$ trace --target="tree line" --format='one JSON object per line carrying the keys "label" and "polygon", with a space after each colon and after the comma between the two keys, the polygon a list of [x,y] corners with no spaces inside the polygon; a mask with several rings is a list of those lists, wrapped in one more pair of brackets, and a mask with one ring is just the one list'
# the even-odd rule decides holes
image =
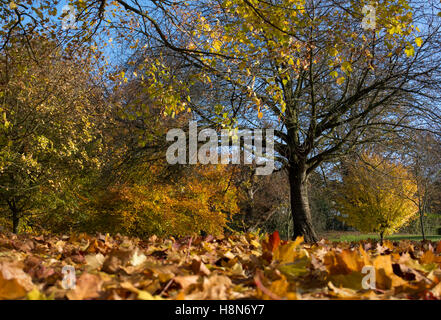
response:
{"label": "tree line", "polygon": [[[382,193],[385,202],[396,204],[397,208],[379,206],[380,216],[395,210],[410,219],[407,209],[418,216],[424,231],[424,217],[438,214],[440,111],[439,107],[440,23],[438,3],[413,1],[383,1],[376,6],[376,28],[366,30],[362,24],[364,2],[284,0],[274,1],[239,0],[169,1],[97,1],[69,1],[75,13],[74,27],[66,29],[61,22],[69,13],[61,11],[62,1],[14,1],[1,3],[0,57],[2,62],[1,81],[0,193],[3,222],[15,232],[28,230],[121,232],[141,236],[151,234],[184,235],[190,233],[218,233],[228,230],[265,228],[275,217],[281,218],[288,237],[304,236],[306,241],[318,241],[317,227],[325,222],[339,226],[338,219],[354,224],[349,212],[359,214],[362,205],[380,203]],[[165,162],[166,134],[170,128],[186,128],[190,120],[197,120],[201,127],[243,129],[274,128],[277,172],[268,177],[255,177],[255,165],[171,166]],[[390,221],[393,214],[375,222],[372,231],[383,233],[402,226]],[[356,195],[357,182],[371,185],[374,201]],[[384,178],[388,168],[399,182]],[[378,179],[360,182],[361,177]],[[396,191],[401,200],[390,197]]]}

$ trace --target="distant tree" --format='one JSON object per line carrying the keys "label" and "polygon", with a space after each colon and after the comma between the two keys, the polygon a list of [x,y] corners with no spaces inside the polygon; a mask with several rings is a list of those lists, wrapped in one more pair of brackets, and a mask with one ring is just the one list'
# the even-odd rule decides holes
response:
{"label": "distant tree", "polygon": [[441,144],[438,137],[430,133],[425,132],[413,134],[411,139],[402,145],[405,150],[405,154],[410,166],[418,188],[416,202],[418,209],[420,221],[421,233],[425,240],[425,234],[424,217],[429,214],[432,218],[437,217],[436,214],[440,204],[435,202],[440,200],[439,184],[441,177]]}
{"label": "distant tree", "polygon": [[249,166],[244,165],[237,168],[236,182],[243,195],[241,198],[241,214],[237,216],[237,225],[241,230],[250,231],[254,231],[258,228],[272,233],[275,230],[274,227],[282,232],[281,227],[286,229],[287,225],[280,226],[276,224],[270,226],[272,220],[278,220],[277,216],[281,215],[289,209],[289,190],[287,184],[287,177],[286,173],[282,171],[268,176],[261,176],[255,175],[255,165]]}
{"label": "distant tree", "polygon": [[177,176],[170,175],[169,168],[156,162],[148,168],[144,167],[143,177],[142,181],[113,185],[100,192],[85,208],[88,214],[86,227],[88,231],[117,232],[142,237],[154,235],[165,236],[183,236],[191,234],[209,234],[218,235],[223,233],[228,223],[239,210],[238,204],[239,196],[238,191],[232,181],[232,166],[222,165],[188,167]]}
{"label": "distant tree", "polygon": [[34,38],[30,44],[32,48],[32,57],[23,49],[25,38],[21,44],[16,38],[0,54],[1,63],[0,78],[0,112],[2,116],[0,123],[0,213],[11,221],[13,233],[18,233],[20,220],[27,220],[59,208],[74,199],[80,187],[74,180],[86,172],[86,168],[99,167],[100,162],[96,154],[100,152],[100,139],[95,120],[100,113],[98,109],[100,105],[99,95],[90,84],[90,75],[88,71],[92,65],[89,60],[67,55],[51,41],[42,37]]}
{"label": "distant tree", "polygon": [[341,183],[337,188],[336,204],[341,215],[339,219],[363,232],[374,232],[379,233],[382,242],[384,236],[392,233],[404,225],[418,213],[418,207],[415,201],[417,186],[409,171],[400,164],[393,163],[377,155],[364,153],[361,158],[353,163],[346,163]]}

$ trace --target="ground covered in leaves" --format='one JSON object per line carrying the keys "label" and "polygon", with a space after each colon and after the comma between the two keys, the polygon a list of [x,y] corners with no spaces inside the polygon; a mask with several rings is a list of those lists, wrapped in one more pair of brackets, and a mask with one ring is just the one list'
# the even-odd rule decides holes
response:
{"label": "ground covered in leaves", "polygon": [[[234,235],[226,237],[205,237],[178,239],[161,239],[154,236],[147,240],[142,240],[120,236],[97,235],[93,236],[83,234],[59,237],[0,234],[0,299],[251,299],[441,299],[441,242],[386,242],[382,245],[374,241],[363,241],[355,243],[337,243],[324,240],[315,245],[304,244],[299,237],[296,241],[282,242],[276,233],[269,236],[259,236],[255,234]],[[376,289],[362,289],[362,280],[367,274],[362,272],[364,266],[375,267]],[[67,274],[62,271],[64,266],[74,266],[76,275],[75,288],[64,289]]]}

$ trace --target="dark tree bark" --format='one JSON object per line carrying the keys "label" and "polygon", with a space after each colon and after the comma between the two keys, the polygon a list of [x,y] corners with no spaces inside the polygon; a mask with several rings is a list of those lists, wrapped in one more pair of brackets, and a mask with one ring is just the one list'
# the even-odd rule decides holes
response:
{"label": "dark tree bark", "polygon": [[19,212],[13,211],[12,214],[13,229],[13,233],[16,234],[18,233],[19,218],[18,213]]}
{"label": "dark tree bark", "polygon": [[19,233],[18,232],[18,227],[20,218],[19,213],[20,210],[17,208],[15,200],[14,199],[12,200],[8,200],[6,201],[11,212],[12,224],[13,224],[12,228],[12,232],[15,234]]}
{"label": "dark tree bark", "polygon": [[424,240],[426,240],[424,229],[423,214],[424,216],[424,214],[420,208],[419,217],[420,215],[420,221],[421,231],[423,239]]}
{"label": "dark tree bark", "polygon": [[[421,233],[424,241],[425,240],[426,240],[424,229],[424,225],[423,218],[425,210],[425,195],[422,196],[424,197],[421,197],[420,192],[420,188],[418,188],[418,208],[420,221]],[[419,166],[419,164],[417,161],[417,165]],[[428,187],[426,186],[425,186],[426,188]]]}
{"label": "dark tree bark", "polygon": [[294,228],[293,239],[299,236],[304,236],[305,242],[312,243],[318,241],[318,237],[313,228],[309,204],[307,180],[308,179],[306,171],[302,165],[291,164],[288,169],[289,173],[291,212],[293,219]]}

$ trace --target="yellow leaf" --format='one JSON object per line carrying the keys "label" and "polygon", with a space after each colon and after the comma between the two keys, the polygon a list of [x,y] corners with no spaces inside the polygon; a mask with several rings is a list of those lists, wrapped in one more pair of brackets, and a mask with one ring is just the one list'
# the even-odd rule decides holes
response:
{"label": "yellow leaf", "polygon": [[346,72],[344,73],[352,72],[352,66],[350,62],[348,61],[344,61],[346,62],[343,62],[341,67],[342,71]]}
{"label": "yellow leaf", "polygon": [[329,279],[336,287],[341,288],[347,288],[355,290],[361,290],[362,288],[362,281],[365,276],[365,275],[360,272],[352,272],[348,274],[335,274],[330,276]]}
{"label": "yellow leaf", "polygon": [[416,43],[418,47],[422,47],[421,46],[423,42],[421,38],[419,37],[418,36],[415,40]]}
{"label": "yellow leaf", "polygon": [[158,295],[154,296],[148,292],[147,291],[139,290],[138,293],[138,299],[141,300],[164,300]]}
{"label": "yellow leaf", "polygon": [[346,249],[341,252],[340,257],[342,262],[349,271],[349,272],[360,271],[361,271],[364,265],[364,263],[361,255],[356,251]]}
{"label": "yellow leaf", "polygon": [[54,298],[53,294],[48,297],[44,294],[40,292],[37,288],[34,288],[32,291],[28,292],[27,297],[28,300],[53,300]]}
{"label": "yellow leaf", "polygon": [[338,50],[334,48],[331,48],[329,52],[330,55],[334,57],[337,56],[338,52]]}
{"label": "yellow leaf", "polygon": [[405,52],[408,57],[410,57],[414,55],[415,54],[415,50],[413,46],[411,45],[405,49]]}
{"label": "yellow leaf", "polygon": [[342,77],[338,78],[336,82],[337,82],[338,85],[341,85],[343,82],[344,84],[345,78],[343,75]]}
{"label": "yellow leaf", "polygon": [[281,263],[286,263],[293,262],[296,255],[297,255],[296,248],[304,241],[304,237],[297,237],[295,241],[291,241],[285,244],[281,245],[278,246],[274,252],[274,260],[278,260]]}
{"label": "yellow leaf", "polygon": [[285,275],[289,277],[295,278],[299,276],[305,275],[309,273],[309,271],[308,267],[310,263],[310,260],[305,256],[299,259],[295,259],[294,262],[287,263],[278,267],[279,270]]}
{"label": "yellow leaf", "polygon": [[392,266],[392,261],[390,255],[382,255],[376,257],[373,264],[376,270],[376,284],[378,288],[385,290],[391,289],[399,286],[407,285],[408,282],[394,274]]}
{"label": "yellow leaf", "polygon": [[222,44],[219,40],[214,40],[213,43],[213,47],[216,51],[220,51]]}

